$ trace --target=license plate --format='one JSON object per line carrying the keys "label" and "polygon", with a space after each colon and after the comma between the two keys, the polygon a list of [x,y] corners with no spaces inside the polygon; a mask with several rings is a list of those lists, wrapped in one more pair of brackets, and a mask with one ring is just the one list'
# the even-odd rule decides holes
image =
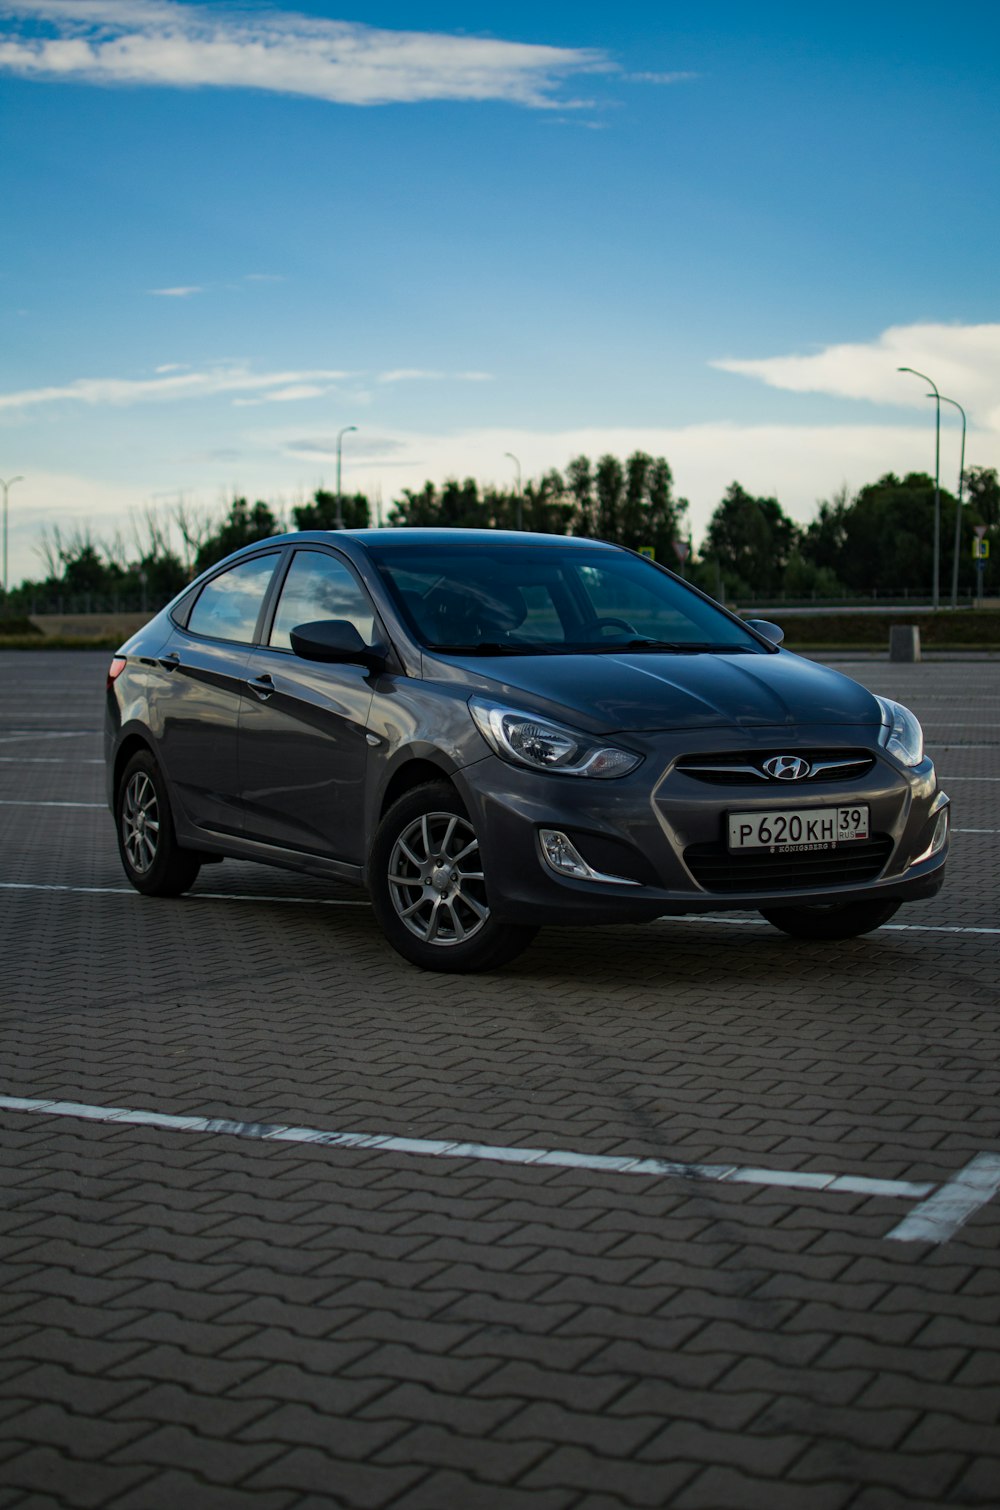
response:
{"label": "license plate", "polygon": [[776,852],[787,852],[832,849],[840,844],[869,839],[869,808],[865,805],[729,813],[728,818],[728,846],[731,851],[766,848]]}

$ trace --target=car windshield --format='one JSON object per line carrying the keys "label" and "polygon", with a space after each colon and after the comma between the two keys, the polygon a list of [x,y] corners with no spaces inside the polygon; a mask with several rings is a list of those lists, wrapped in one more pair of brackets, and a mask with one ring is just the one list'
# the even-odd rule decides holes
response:
{"label": "car windshield", "polygon": [[419,640],[430,648],[491,654],[597,653],[605,652],[732,653],[769,653],[752,634],[705,599],[639,556],[605,547],[527,541],[523,544],[377,543],[368,548],[399,609]]}

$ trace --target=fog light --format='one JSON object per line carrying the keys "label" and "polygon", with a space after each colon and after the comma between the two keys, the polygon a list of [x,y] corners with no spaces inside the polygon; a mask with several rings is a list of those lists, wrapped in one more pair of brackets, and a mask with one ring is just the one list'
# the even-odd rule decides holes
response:
{"label": "fog light", "polygon": [[558,873],[580,879],[589,879],[590,869],[566,835],[559,831],[541,830],[540,837],[544,857],[549,866]]}
{"label": "fog light", "polygon": [[938,815],[930,843],[924,851],[911,862],[911,867],[932,858],[943,850],[947,842],[949,834],[949,807],[944,807]]}
{"label": "fog light", "polygon": [[949,809],[945,808],[940,814],[937,821],[931,843],[929,852],[931,856],[935,855],[943,849],[948,839],[949,831]]}
{"label": "fog light", "polygon": [[641,884],[633,879],[598,872],[584,859],[569,838],[561,831],[543,829],[538,832],[543,859],[548,866],[559,875],[598,883],[633,886]]}

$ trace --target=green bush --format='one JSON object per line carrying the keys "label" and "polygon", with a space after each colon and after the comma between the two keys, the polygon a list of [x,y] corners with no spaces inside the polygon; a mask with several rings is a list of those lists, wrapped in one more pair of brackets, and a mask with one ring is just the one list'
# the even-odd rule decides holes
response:
{"label": "green bush", "polygon": [[115,651],[121,643],[121,637],[104,634],[95,636],[45,635],[33,629],[31,633],[0,633],[0,650],[36,650],[40,651],[74,649]]}
{"label": "green bush", "polygon": [[0,617],[0,637],[32,635],[40,636],[42,632],[27,616],[9,617]]}
{"label": "green bush", "polygon": [[1000,649],[1000,612],[993,610],[959,610],[955,612],[919,612],[900,614],[865,613],[789,614],[783,618],[779,611],[771,616],[785,631],[787,648],[823,648],[829,646],[879,649],[888,647],[890,630],[894,625],[913,624],[919,627],[922,648],[960,649],[965,648]]}

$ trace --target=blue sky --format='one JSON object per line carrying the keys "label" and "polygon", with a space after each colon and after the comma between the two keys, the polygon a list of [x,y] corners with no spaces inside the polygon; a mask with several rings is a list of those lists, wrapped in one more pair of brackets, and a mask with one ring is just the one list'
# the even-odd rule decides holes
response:
{"label": "blue sky", "polygon": [[[902,364],[925,371],[969,412],[968,463],[1000,466],[1000,317],[996,281],[1000,136],[996,7],[968,4],[958,19],[935,4],[779,4],[487,5],[179,4],[172,0],[0,0],[0,477],[24,476],[10,493],[10,580],[39,575],[42,528],[126,534],[149,506],[215,509],[236,489],[285,509],[335,477],[335,434],[345,425],[344,485],[381,493],[386,509],[401,488],[454,475],[509,482],[514,451],[527,478],[583,452],[650,450],[669,457],[697,539],[729,480],[776,496],[801,520],[838,487],[933,463],[933,406]],[[958,464],[958,426],[945,411],[941,478],[952,487]]]}

